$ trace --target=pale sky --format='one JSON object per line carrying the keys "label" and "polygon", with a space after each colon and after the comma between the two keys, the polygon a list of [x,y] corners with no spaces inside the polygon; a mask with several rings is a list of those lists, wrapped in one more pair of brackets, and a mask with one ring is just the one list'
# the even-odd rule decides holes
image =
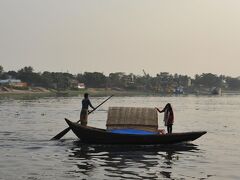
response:
{"label": "pale sky", "polygon": [[143,75],[142,69],[153,76],[160,72],[166,72],[190,75],[205,73],[223,74],[235,77],[240,75],[240,0],[0,0],[0,63],[5,71],[12,70],[17,70],[25,66],[32,66],[37,71],[68,71],[73,74],[88,71],[102,72],[106,75],[111,72],[123,72]]}

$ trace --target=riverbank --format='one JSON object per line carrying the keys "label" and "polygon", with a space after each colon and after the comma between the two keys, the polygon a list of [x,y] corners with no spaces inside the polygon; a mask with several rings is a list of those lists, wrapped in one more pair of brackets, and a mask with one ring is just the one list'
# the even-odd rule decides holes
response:
{"label": "riverbank", "polygon": [[145,92],[141,91],[132,91],[120,90],[116,90],[101,88],[92,88],[81,90],[73,90],[57,91],[52,89],[48,89],[40,88],[42,89],[36,88],[35,89],[23,90],[16,90],[12,89],[8,91],[0,91],[0,99],[8,98],[15,99],[27,99],[45,97],[52,97],[71,96],[81,96],[85,93],[87,92],[88,93],[92,96],[107,96],[111,95],[118,96],[145,96],[154,95],[154,93]]}
{"label": "riverbank", "polygon": [[[11,89],[7,91],[0,90],[0,99],[10,98],[11,99],[30,99],[46,97],[54,97],[75,96],[83,96],[83,94],[87,92],[88,94],[89,92],[90,96],[96,97],[113,95],[116,96],[171,96],[175,94],[165,94],[142,91],[124,90],[117,90],[101,88],[91,88],[80,90],[73,90],[57,91],[53,89],[48,89],[42,88],[38,87],[40,88],[31,88],[28,90],[21,90]],[[240,94],[240,92],[238,91],[226,91],[222,92],[222,95],[235,95]],[[210,95],[212,94],[207,94],[201,93],[197,94],[193,94],[189,93],[191,94],[184,94],[184,96],[191,95]]]}

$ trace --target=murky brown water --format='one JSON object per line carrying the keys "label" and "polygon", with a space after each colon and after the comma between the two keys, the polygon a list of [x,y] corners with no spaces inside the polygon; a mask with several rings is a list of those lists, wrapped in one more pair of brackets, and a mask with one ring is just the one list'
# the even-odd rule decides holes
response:
{"label": "murky brown water", "polygon": [[[175,113],[175,123],[172,130],[176,132],[202,130],[207,130],[208,133],[192,143],[163,146],[114,146],[86,145],[80,144],[74,134],[69,133],[60,141],[49,141],[49,139],[68,126],[63,119],[66,117],[72,120],[77,120],[79,117],[79,109],[81,97],[49,98],[45,98],[34,100],[0,100],[0,179],[12,180],[19,179],[122,179],[240,179],[239,171],[240,165],[240,158],[239,154],[240,150],[240,111],[240,96],[202,97],[189,96],[185,97],[114,97],[101,107],[94,113],[89,116],[90,120],[89,125],[102,128],[105,128],[108,106],[125,106],[162,107],[168,102],[172,103]],[[96,105],[102,102],[105,98],[92,98],[92,103]],[[162,113],[159,117],[159,123],[163,129],[162,117]]]}

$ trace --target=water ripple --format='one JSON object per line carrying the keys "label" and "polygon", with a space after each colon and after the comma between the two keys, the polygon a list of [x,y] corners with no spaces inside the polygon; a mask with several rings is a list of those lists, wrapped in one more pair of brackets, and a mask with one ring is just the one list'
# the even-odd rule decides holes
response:
{"label": "water ripple", "polygon": [[[64,118],[66,117],[77,120],[79,117],[79,110],[81,97],[53,98],[46,98],[31,100],[0,100],[0,125],[1,129],[0,134],[0,179],[12,180],[31,179],[56,179],[60,180],[73,179],[186,179],[240,179],[239,172],[240,161],[239,156],[240,138],[239,131],[240,127],[239,118],[240,100],[239,96],[225,96],[216,98],[212,97],[201,97],[188,96],[184,97],[117,97],[113,98],[105,104],[97,111],[89,116],[89,125],[97,127],[105,128],[108,106],[139,106],[154,107],[157,105],[162,106],[168,102],[172,103],[176,117],[176,119],[173,129],[176,132],[202,130],[207,130],[208,133],[193,143],[189,143],[163,146],[131,146],[87,145],[81,144],[77,139],[73,133],[69,132],[62,140],[56,141],[48,141],[55,135],[67,127]],[[105,97],[92,98],[93,105],[99,104]],[[164,128],[162,121],[162,114],[159,114],[159,124],[160,128]]]}

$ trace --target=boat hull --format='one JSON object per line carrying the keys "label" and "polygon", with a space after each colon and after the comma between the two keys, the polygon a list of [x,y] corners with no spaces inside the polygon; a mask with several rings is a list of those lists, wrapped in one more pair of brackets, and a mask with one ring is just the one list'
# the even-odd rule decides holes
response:
{"label": "boat hull", "polygon": [[192,141],[200,137],[206,133],[206,131],[189,132],[181,133],[164,134],[164,135],[160,134],[142,135],[126,134],[122,134],[112,133],[105,130],[81,125],[70,121],[67,119],[65,119],[67,123],[76,136],[82,141],[80,142],[91,144],[129,144],[148,145],[167,144],[171,144],[183,142]]}

